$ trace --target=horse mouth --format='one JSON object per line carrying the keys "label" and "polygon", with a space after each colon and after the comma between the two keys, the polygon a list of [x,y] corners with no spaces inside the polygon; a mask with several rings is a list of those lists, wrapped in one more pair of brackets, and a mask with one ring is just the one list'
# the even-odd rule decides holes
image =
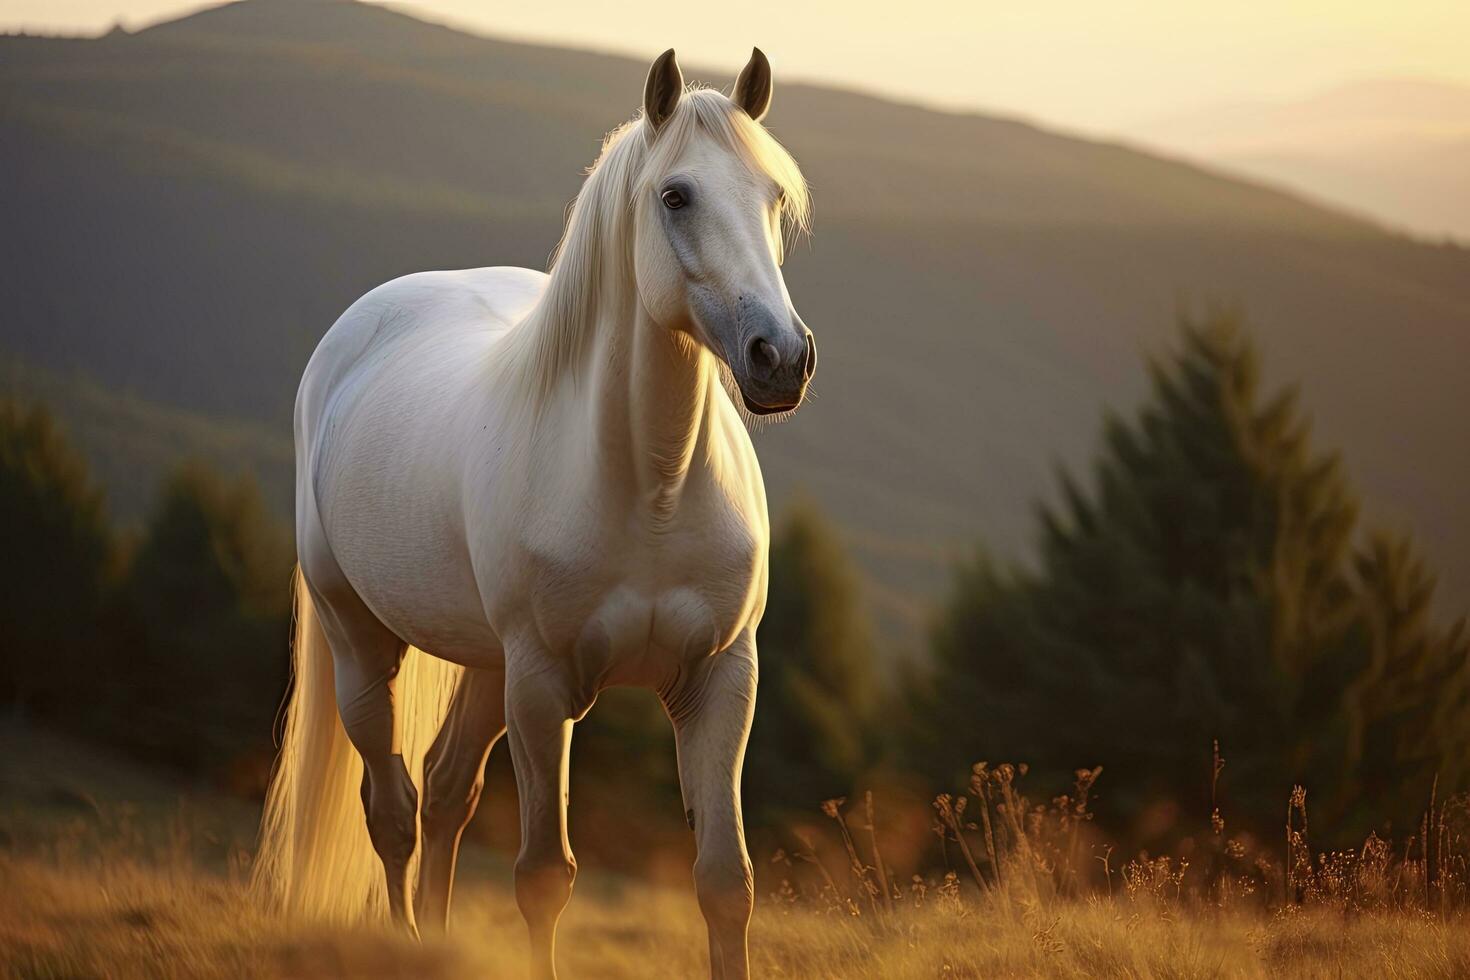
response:
{"label": "horse mouth", "polygon": [[764,405],[753,400],[741,389],[741,396],[745,409],[753,415],[762,417],[793,412],[800,406],[802,400],[799,395],[795,401],[788,404]]}

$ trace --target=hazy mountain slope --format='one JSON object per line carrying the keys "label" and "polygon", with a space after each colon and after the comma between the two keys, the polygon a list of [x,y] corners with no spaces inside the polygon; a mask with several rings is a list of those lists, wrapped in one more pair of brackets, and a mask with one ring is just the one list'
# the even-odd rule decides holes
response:
{"label": "hazy mountain slope", "polygon": [[160,406],[136,395],[107,389],[83,377],[68,377],[0,357],[0,398],[48,406],[59,420],[71,445],[87,460],[92,476],[106,492],[109,516],[120,525],[136,527],[153,514],[163,482],[185,461],[202,460],[225,474],[251,474],[261,483],[262,492],[284,518],[293,492],[293,452],[288,432],[250,421],[213,419],[187,410]]}
{"label": "hazy mountain slope", "polygon": [[[1030,538],[1030,502],[1051,490],[1054,461],[1087,459],[1104,404],[1127,410],[1142,387],[1142,354],[1168,339],[1179,306],[1217,301],[1243,306],[1260,329],[1276,377],[1302,381],[1322,439],[1343,446],[1377,513],[1416,523],[1462,604],[1470,583],[1470,523],[1461,512],[1470,430],[1458,379],[1470,355],[1470,254],[1414,243],[1281,193],[1112,145],[1069,139],[1011,121],[929,112],[838,91],[780,86],[770,125],[799,156],[817,194],[817,235],[788,261],[791,292],[822,345],[817,397],[796,422],[757,437],[777,506],[799,484],[847,526],[892,613],[910,616],[943,583],[944,561],[979,540],[1016,555]],[[375,7],[255,0],[131,35],[82,42],[0,37],[0,227],[1,346],[46,367],[80,371],[168,404],[285,427],[296,381],[315,340],[350,301],[385,278],[419,269],[495,264],[542,266],[599,136],[635,109],[645,66],[628,60],[471,38]]]}
{"label": "hazy mountain slope", "polygon": [[1312,196],[1424,235],[1470,240],[1470,85],[1411,78],[1370,80],[1341,86],[1302,100],[1203,107],[1188,114],[1143,123],[1129,130],[1131,137],[1304,191]]}
{"label": "hazy mountain slope", "polygon": [[1247,174],[1310,190],[1321,200],[1353,205],[1360,212],[1429,238],[1452,236],[1460,242],[1470,242],[1470,118],[1460,134],[1421,139],[1378,141],[1348,149],[1279,147],[1219,156],[1220,162]]}

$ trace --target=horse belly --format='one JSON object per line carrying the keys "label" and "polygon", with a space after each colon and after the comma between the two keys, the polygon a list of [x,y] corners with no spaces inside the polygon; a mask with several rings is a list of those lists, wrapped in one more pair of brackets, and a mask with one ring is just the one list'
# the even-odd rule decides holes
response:
{"label": "horse belly", "polygon": [[445,659],[471,666],[488,666],[501,661],[500,642],[486,619],[469,561],[460,558],[464,551],[463,539],[439,521],[426,519],[422,510],[393,510],[379,506],[358,506],[340,496],[324,517],[327,541],[334,559],[353,590],[384,625],[405,642]]}
{"label": "horse belly", "polygon": [[410,398],[411,386],[399,385],[372,400],[373,409],[345,416],[336,428],[327,458],[317,467],[313,480],[322,531],[331,553],[351,587],[384,625],[406,642],[442,658],[470,666],[489,666],[502,661],[501,643],[488,622],[469,555],[458,492],[460,461],[443,444],[451,426],[424,402]]}

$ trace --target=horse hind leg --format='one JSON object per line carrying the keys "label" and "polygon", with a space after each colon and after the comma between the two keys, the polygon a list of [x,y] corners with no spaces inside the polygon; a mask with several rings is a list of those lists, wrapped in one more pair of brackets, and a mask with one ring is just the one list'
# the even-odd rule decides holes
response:
{"label": "horse hind leg", "polygon": [[483,786],[483,774],[487,756],[505,729],[505,688],[503,670],[467,668],[454,692],[446,718],[425,760],[424,789],[421,817],[422,837],[418,890],[415,896],[417,921],[424,930],[442,931],[446,926],[458,847],[463,830],[476,810]]}
{"label": "horse hind leg", "polygon": [[325,603],[319,596],[313,596],[332,651],[337,705],[346,734],[365,763],[361,792],[370,840],[385,870],[389,911],[394,922],[417,934],[410,899],[409,867],[417,842],[418,795],[401,754],[395,723],[395,683],[408,646],[378,621],[355,595]]}

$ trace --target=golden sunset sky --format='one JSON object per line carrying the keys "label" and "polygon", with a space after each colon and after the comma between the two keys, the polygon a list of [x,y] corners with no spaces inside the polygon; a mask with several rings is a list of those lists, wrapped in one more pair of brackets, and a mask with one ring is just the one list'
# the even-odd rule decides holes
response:
{"label": "golden sunset sky", "polygon": [[[412,0],[394,5],[420,17],[490,34],[649,57],[672,45],[686,64],[734,72],[754,43],[767,50],[781,79],[824,81],[930,104],[1015,114],[1086,132],[1115,132],[1197,107],[1242,101],[1292,99],[1357,80],[1411,77],[1470,83],[1470,0],[1238,0],[1206,3],[1152,0],[1041,0],[1037,2],[861,2],[749,0],[740,3],[579,0]],[[96,33],[120,22],[131,30],[199,7],[174,0],[0,0],[0,31]]]}

